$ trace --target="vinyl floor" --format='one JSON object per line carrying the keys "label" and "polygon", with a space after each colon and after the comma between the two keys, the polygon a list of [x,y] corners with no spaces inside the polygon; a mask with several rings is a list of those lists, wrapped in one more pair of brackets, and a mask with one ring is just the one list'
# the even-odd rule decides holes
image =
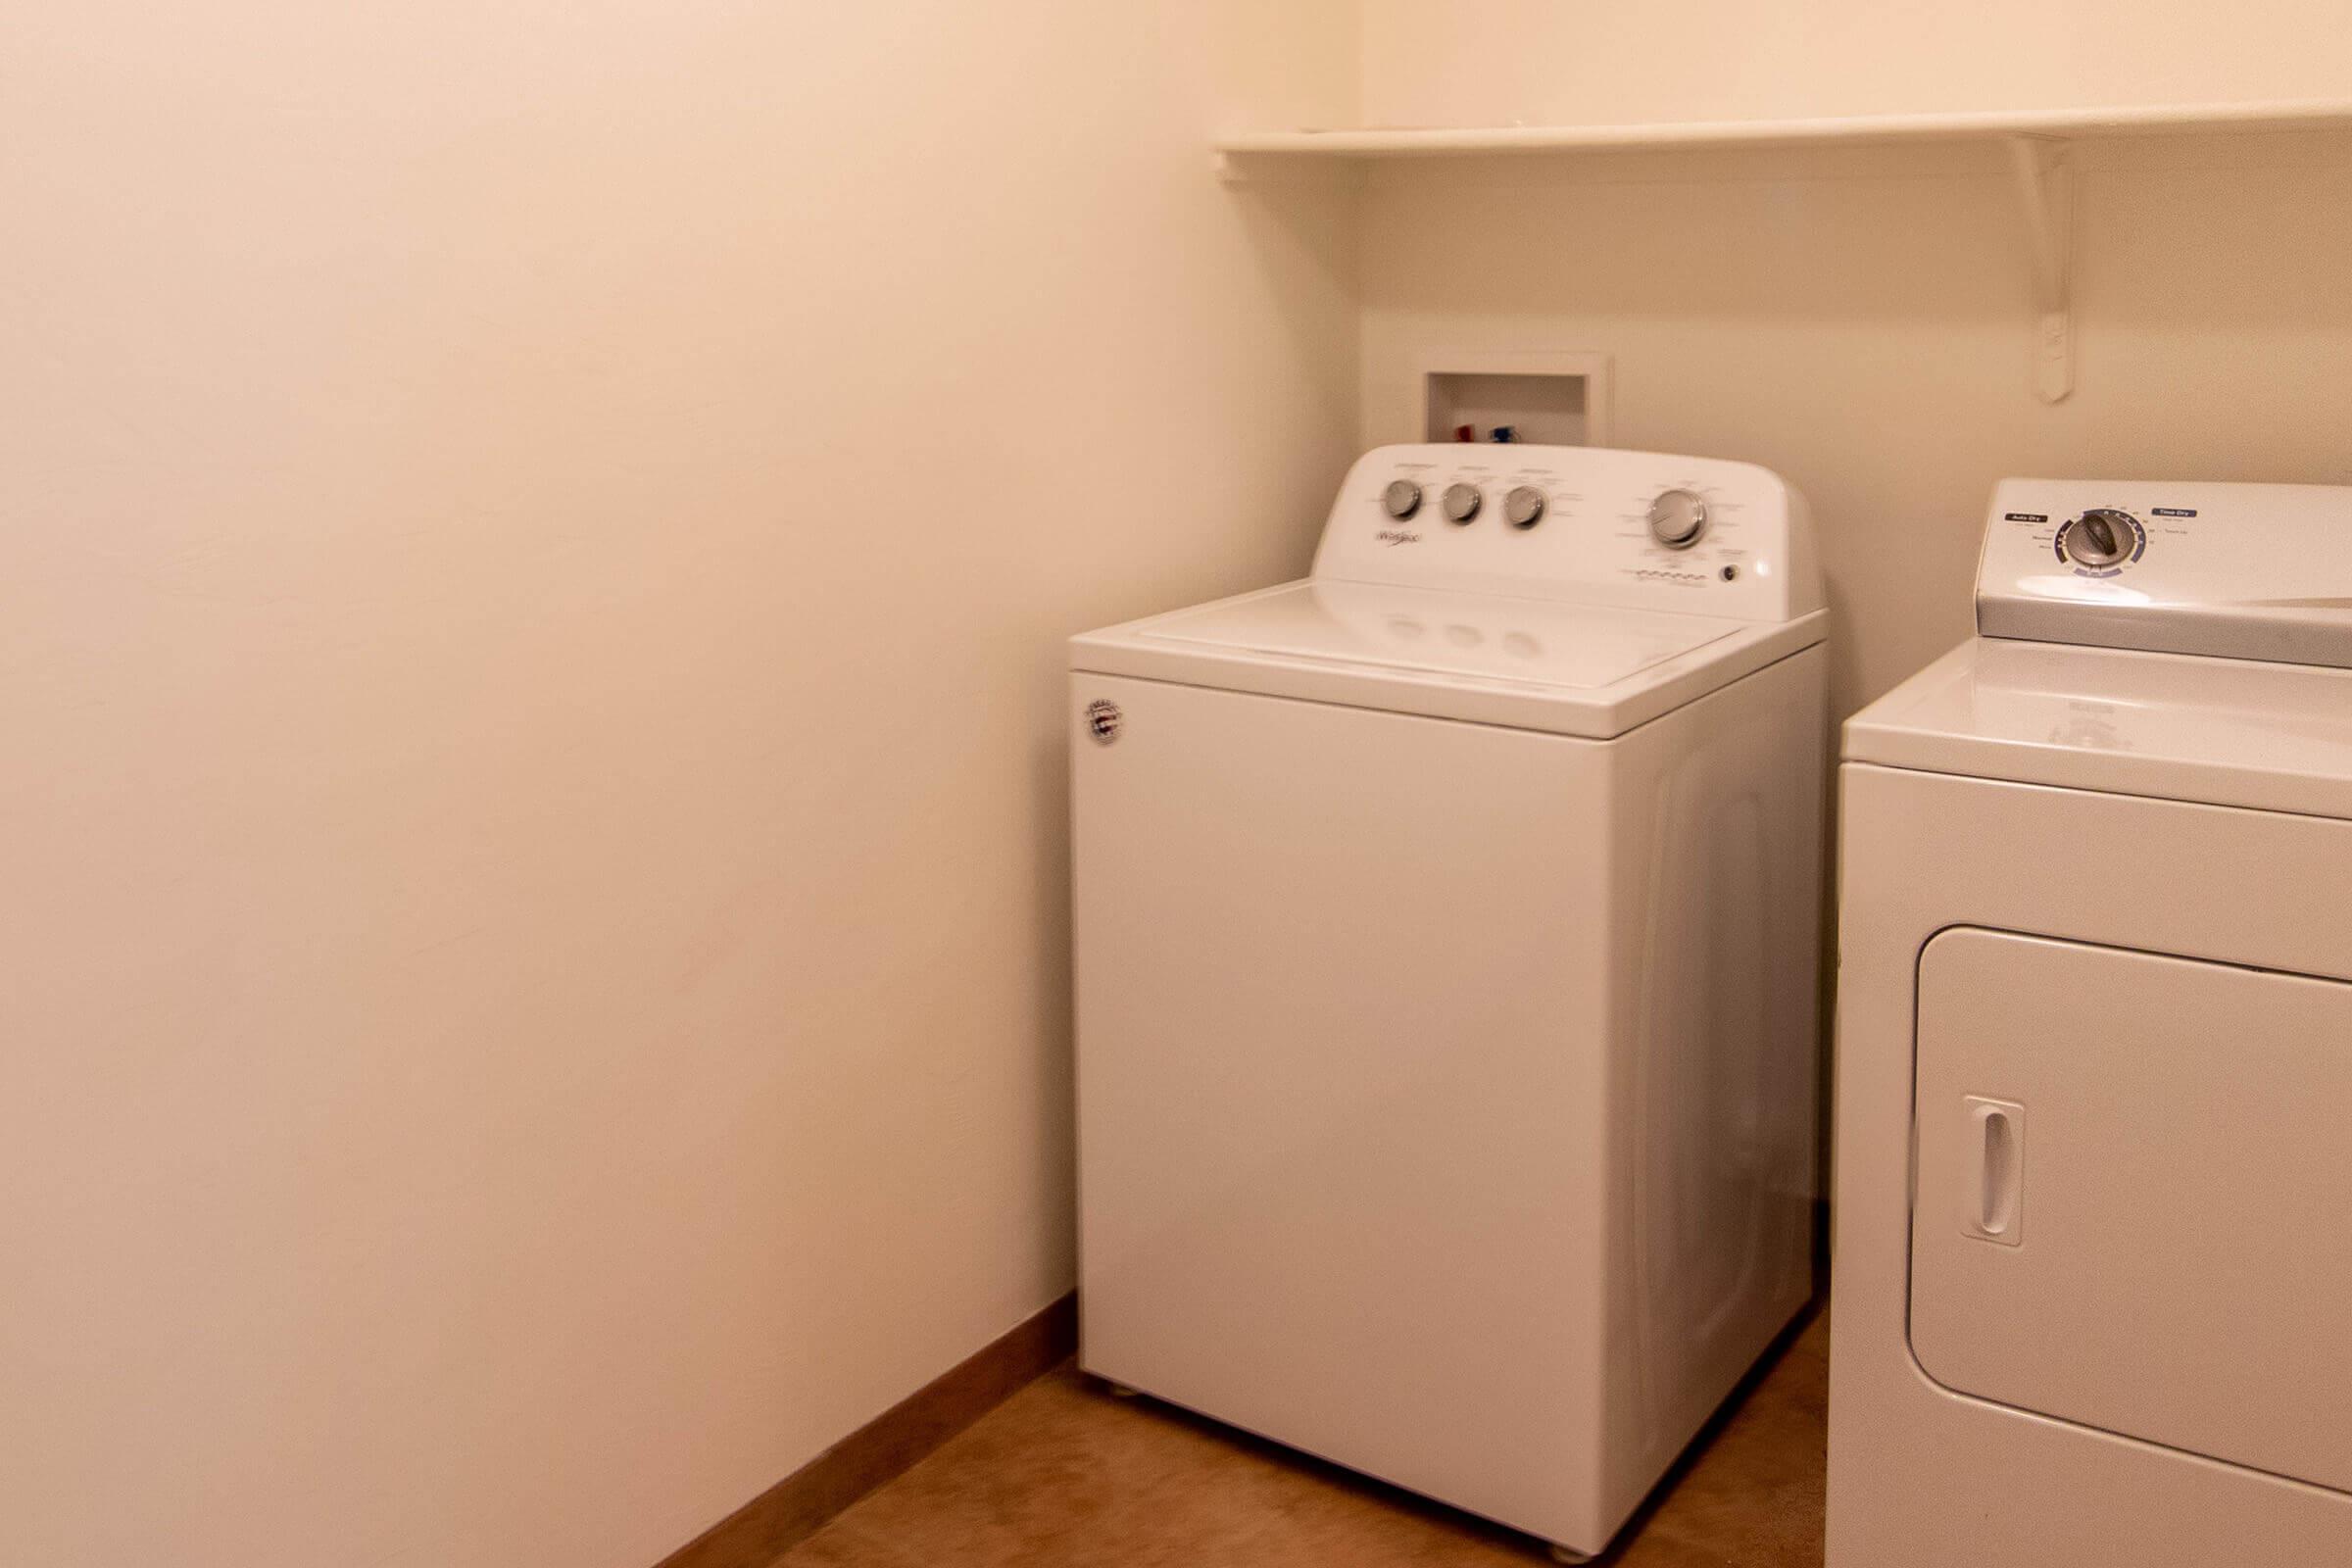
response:
{"label": "vinyl floor", "polygon": [[[907,1472],[854,1505],[779,1559],[778,1568],[1007,1568],[1344,1565],[1348,1568],[1518,1568],[1549,1560],[1544,1544],[1149,1399],[1121,1399],[1066,1364],[1023,1389]],[[1828,1328],[1826,1313],[1799,1330],[1669,1477],[1603,1560],[1619,1568],[1817,1568],[1822,1561]]]}

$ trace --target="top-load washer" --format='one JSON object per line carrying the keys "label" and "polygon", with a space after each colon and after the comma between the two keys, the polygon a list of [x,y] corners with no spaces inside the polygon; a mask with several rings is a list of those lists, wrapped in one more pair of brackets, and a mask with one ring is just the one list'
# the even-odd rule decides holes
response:
{"label": "top-load washer", "polygon": [[1774,474],[1744,464],[1591,449],[1436,444],[1376,449],[1347,475],[1306,580],[1078,637],[1070,644],[1083,1364],[1091,1371],[1585,1552],[1597,1550],[1810,1293],[1819,872],[1826,743],[1822,599],[1802,499]]}
{"label": "top-load washer", "polygon": [[1845,734],[1829,1543],[1831,1568],[2146,1568],[2237,1561],[2273,1568],[2341,1568],[2352,1551],[2352,490],[2299,486],[2009,480],[1997,488],[1985,531],[1976,637],[1848,721]]}

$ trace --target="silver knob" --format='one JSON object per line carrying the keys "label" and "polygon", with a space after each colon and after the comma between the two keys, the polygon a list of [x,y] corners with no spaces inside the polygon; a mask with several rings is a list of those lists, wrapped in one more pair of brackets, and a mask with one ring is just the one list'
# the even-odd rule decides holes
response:
{"label": "silver knob", "polygon": [[1518,486],[1509,491],[1505,499],[1505,518],[1512,526],[1523,529],[1531,528],[1543,518],[1545,509],[1545,497],[1540,489],[1532,486]]}
{"label": "silver knob", "polygon": [[1420,485],[1410,480],[1399,478],[1389,483],[1383,494],[1382,502],[1384,510],[1391,517],[1399,520],[1408,519],[1416,514],[1423,500],[1423,492]]}
{"label": "silver knob", "polygon": [[1649,532],[1658,544],[1673,550],[1687,549],[1698,542],[1708,528],[1709,514],[1705,500],[1694,492],[1675,487],[1662,492],[1653,500],[1647,514]]}
{"label": "silver knob", "polygon": [[2136,544],[2138,533],[2136,521],[2127,513],[2113,509],[2093,509],[2085,512],[2067,528],[2065,540],[2065,553],[2069,559],[2082,565],[2098,568],[2114,565],[2129,557]]}
{"label": "silver knob", "polygon": [[1447,487],[1443,496],[1443,508],[1446,516],[1455,524],[1465,524],[1473,520],[1480,511],[1483,499],[1481,492],[1475,485],[1458,482]]}

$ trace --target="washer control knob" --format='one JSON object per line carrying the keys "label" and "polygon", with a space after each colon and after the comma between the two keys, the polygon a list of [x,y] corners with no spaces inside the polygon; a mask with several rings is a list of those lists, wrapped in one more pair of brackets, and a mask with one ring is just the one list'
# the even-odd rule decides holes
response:
{"label": "washer control knob", "polygon": [[1483,500],[1481,491],[1473,484],[1458,482],[1447,487],[1443,496],[1443,509],[1448,519],[1456,524],[1467,524],[1479,514]]}
{"label": "washer control knob", "polygon": [[1545,498],[1542,490],[1533,486],[1522,485],[1511,489],[1505,497],[1504,514],[1506,520],[1514,527],[1522,529],[1533,528],[1543,517],[1545,511]]}
{"label": "washer control knob", "polygon": [[1687,549],[1697,543],[1707,529],[1709,517],[1706,502],[1700,495],[1685,489],[1673,488],[1661,492],[1653,501],[1646,514],[1649,530],[1656,543],[1673,550]]}
{"label": "washer control knob", "polygon": [[1383,493],[1382,502],[1384,510],[1392,518],[1402,520],[1410,518],[1418,512],[1423,500],[1423,492],[1420,485],[1411,480],[1399,478],[1389,483]]}
{"label": "washer control knob", "polygon": [[2065,553],[2070,560],[2083,566],[2102,568],[2118,564],[2132,554],[2139,535],[2137,522],[2130,514],[2114,509],[2093,509],[2085,512],[2067,528],[2065,539]]}

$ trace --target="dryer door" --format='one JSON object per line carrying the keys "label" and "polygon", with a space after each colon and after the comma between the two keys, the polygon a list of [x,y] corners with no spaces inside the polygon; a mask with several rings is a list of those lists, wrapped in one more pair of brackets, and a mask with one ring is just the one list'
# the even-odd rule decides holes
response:
{"label": "dryer door", "polygon": [[2352,1492],[2352,987],[2339,982],[1962,927],[1929,942],[1919,967],[1910,1340],[1922,1368],[1954,1392],[2331,1488]]}

